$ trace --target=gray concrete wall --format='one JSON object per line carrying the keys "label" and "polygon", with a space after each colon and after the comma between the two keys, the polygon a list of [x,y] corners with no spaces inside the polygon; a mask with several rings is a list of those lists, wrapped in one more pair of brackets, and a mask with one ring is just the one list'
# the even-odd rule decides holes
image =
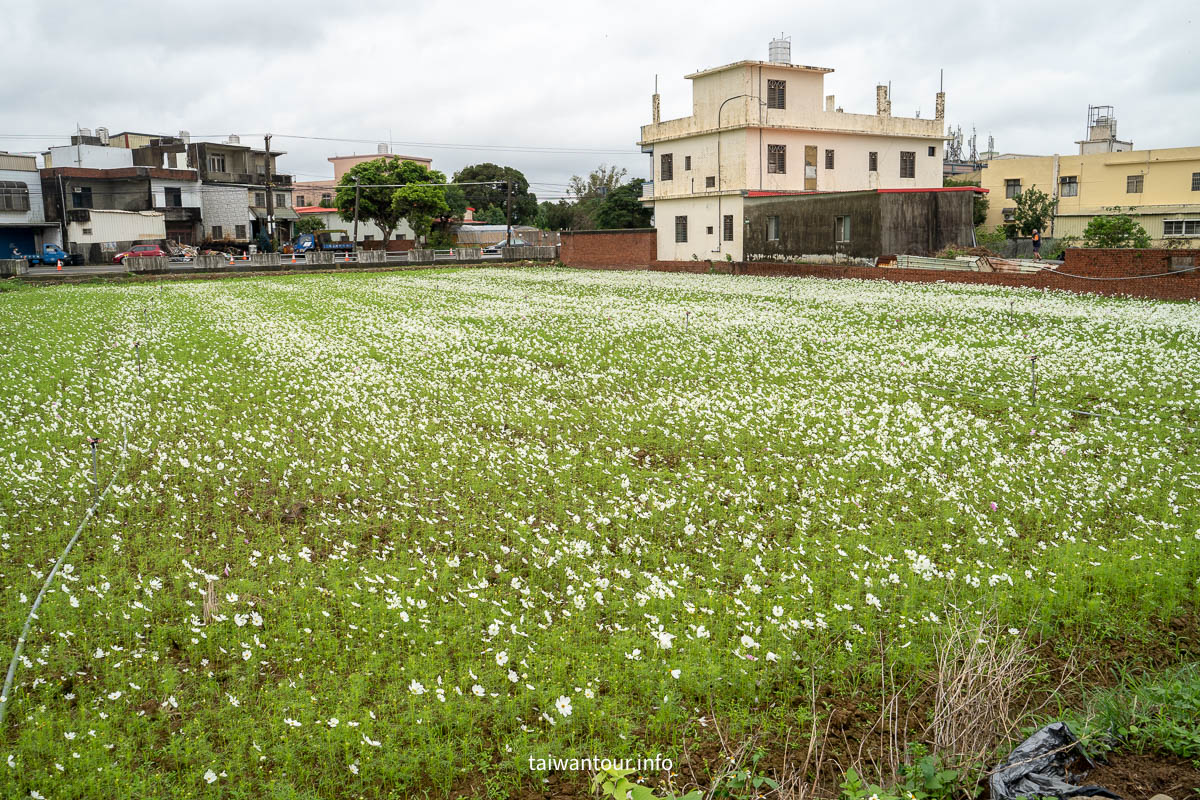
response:
{"label": "gray concrete wall", "polygon": [[973,238],[973,192],[922,192],[884,193],[880,195],[882,216],[880,250],[876,255],[905,254],[923,256],[932,256],[949,246],[971,247]]}
{"label": "gray concrete wall", "polygon": [[28,262],[23,259],[0,259],[0,277],[10,277],[28,274]]}
{"label": "gray concrete wall", "polygon": [[[746,261],[776,261],[797,260],[816,255],[839,256],[846,258],[873,258],[879,255],[881,224],[880,195],[874,192],[854,192],[823,195],[799,195],[755,198],[749,196],[745,201],[745,215],[749,222],[744,233],[744,252]],[[838,243],[835,239],[835,219],[847,215],[851,218],[850,242]],[[779,239],[768,240],[768,219],[771,215],[779,217]]]}

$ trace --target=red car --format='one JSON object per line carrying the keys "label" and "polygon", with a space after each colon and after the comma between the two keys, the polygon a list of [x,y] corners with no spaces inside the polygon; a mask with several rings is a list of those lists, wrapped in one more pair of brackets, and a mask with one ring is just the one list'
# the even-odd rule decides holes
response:
{"label": "red car", "polygon": [[157,245],[135,245],[130,250],[116,254],[113,259],[113,263],[121,264],[126,257],[148,257],[161,256],[168,257],[169,253],[164,250]]}

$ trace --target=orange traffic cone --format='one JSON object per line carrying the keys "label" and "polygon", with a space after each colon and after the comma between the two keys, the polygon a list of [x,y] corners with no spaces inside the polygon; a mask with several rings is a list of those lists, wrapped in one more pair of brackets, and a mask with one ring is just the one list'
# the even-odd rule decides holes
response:
{"label": "orange traffic cone", "polygon": [[291,263],[293,264],[297,263],[295,253],[293,252],[291,256]]}
{"label": "orange traffic cone", "polygon": [[63,267],[61,259],[58,259],[57,262],[56,270],[58,271],[62,271],[62,267]]}

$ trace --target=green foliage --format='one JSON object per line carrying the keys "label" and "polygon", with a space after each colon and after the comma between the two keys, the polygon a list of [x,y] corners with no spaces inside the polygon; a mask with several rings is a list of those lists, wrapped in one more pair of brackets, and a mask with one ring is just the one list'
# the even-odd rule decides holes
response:
{"label": "green foliage", "polygon": [[528,181],[521,171],[514,168],[486,162],[465,167],[454,174],[453,182],[490,182],[496,185],[470,185],[461,187],[466,199],[466,205],[475,209],[477,218],[498,208],[503,223],[506,212],[507,194],[505,182],[512,181],[512,210],[513,224],[532,224],[538,214],[538,204],[536,195],[530,192]]}
{"label": "green foliage", "polygon": [[490,224],[505,224],[507,220],[505,212],[501,207],[492,206],[486,209],[482,212],[478,212],[474,215],[476,220]]}
{"label": "green foliage", "polygon": [[996,247],[1002,244],[1008,238],[1005,225],[998,225],[993,231],[988,231],[980,225],[976,225],[975,236],[978,247]]}
{"label": "green foliage", "polygon": [[1043,234],[1054,212],[1054,200],[1044,192],[1037,189],[1036,184],[1021,193],[1016,199],[1016,208],[1014,214],[1014,221],[1019,233],[1025,236],[1031,235],[1035,229]]}
{"label": "green foliage", "polygon": [[1165,674],[1152,676],[1126,677],[1117,688],[1099,694],[1090,703],[1087,712],[1070,722],[1076,733],[1089,742],[1089,749],[1100,747],[1127,749],[1137,752],[1161,752],[1187,759],[1200,767],[1200,664],[1191,664]]}
{"label": "green foliage", "polygon": [[545,201],[540,204],[539,211],[534,224],[544,230],[581,230],[587,228],[588,215],[580,204],[564,200],[555,202]]}
{"label": "green foliage", "polygon": [[[396,203],[397,190],[394,185],[417,183],[445,183],[445,178],[442,173],[411,161],[402,161],[399,157],[390,156],[356,164],[343,177],[338,186],[335,197],[335,204],[341,218],[348,222],[354,220],[355,192],[355,178],[359,181],[358,217],[360,221],[372,222],[380,228],[388,240],[410,208],[418,215],[417,224],[424,222],[428,230],[428,218],[422,210],[434,206],[440,209],[444,206],[448,208],[443,191],[436,187],[442,202],[410,205],[409,201]],[[416,233],[418,227],[408,220]],[[427,197],[429,193],[417,193]]]}
{"label": "green foliage", "polygon": [[434,218],[447,214],[449,210],[442,187],[416,183],[412,183],[394,190],[393,199],[393,209],[398,216],[406,220],[416,236],[428,236]]}
{"label": "green foliage", "polygon": [[441,229],[434,229],[428,234],[426,242],[427,246],[434,249],[447,249],[455,247],[456,243],[454,238],[448,231]]}
{"label": "green foliage", "polygon": [[642,228],[651,226],[652,210],[641,203],[642,187],[645,180],[635,179],[607,193],[601,202],[596,214],[596,222],[599,228],[607,229],[628,228]]}
{"label": "green foliage", "polygon": [[757,766],[763,755],[762,750],[756,750],[750,759],[749,764],[745,764],[718,779],[709,796],[715,800],[740,800],[761,797],[764,790],[778,790],[779,784],[770,778],[757,774]]}
{"label": "green foliage", "polygon": [[324,230],[326,226],[325,220],[321,216],[314,214],[310,214],[301,217],[294,225],[294,232],[297,236],[308,233],[314,233],[320,230]]}
{"label": "green foliage", "polygon": [[1109,210],[1119,213],[1095,217],[1089,223],[1083,233],[1083,246],[1095,248],[1146,248],[1150,246],[1150,237],[1146,230],[1129,215],[1120,213],[1121,209],[1117,207]]}
{"label": "green foliage", "polygon": [[322,198],[318,205],[323,208],[335,208],[334,201],[329,198]]}
{"label": "green foliage", "polygon": [[598,772],[591,781],[592,793],[599,793],[602,798],[612,798],[612,800],[703,800],[705,794],[701,791],[695,790],[684,795],[676,795],[669,792],[663,795],[656,795],[652,789],[633,782],[627,778],[636,770],[610,768]]}
{"label": "green foliage", "polygon": [[569,180],[568,189],[580,201],[591,198],[600,198],[621,186],[621,181],[627,173],[627,169],[601,164],[585,178],[575,175]]}
{"label": "green foliage", "polygon": [[865,800],[870,797],[876,800],[947,800],[959,796],[973,796],[978,791],[966,786],[959,771],[944,768],[939,757],[924,753],[924,748],[915,746],[912,754],[916,762],[904,765],[901,769],[901,782],[895,786],[888,788],[873,784],[867,786],[854,770],[848,770],[842,783],[840,800]]}

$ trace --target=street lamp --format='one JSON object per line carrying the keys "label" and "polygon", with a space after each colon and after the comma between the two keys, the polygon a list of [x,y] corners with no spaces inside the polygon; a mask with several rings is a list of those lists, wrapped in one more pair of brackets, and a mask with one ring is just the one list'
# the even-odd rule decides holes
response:
{"label": "street lamp", "polygon": [[757,98],[760,106],[765,105],[761,98],[751,94],[744,93],[726,98],[719,106],[716,130],[717,138],[718,171],[717,180],[718,202],[718,217],[716,229],[718,233],[718,253],[723,253],[723,235],[722,196],[723,186],[721,172],[722,161],[721,156],[721,115],[726,104],[733,100],[745,98]]}

